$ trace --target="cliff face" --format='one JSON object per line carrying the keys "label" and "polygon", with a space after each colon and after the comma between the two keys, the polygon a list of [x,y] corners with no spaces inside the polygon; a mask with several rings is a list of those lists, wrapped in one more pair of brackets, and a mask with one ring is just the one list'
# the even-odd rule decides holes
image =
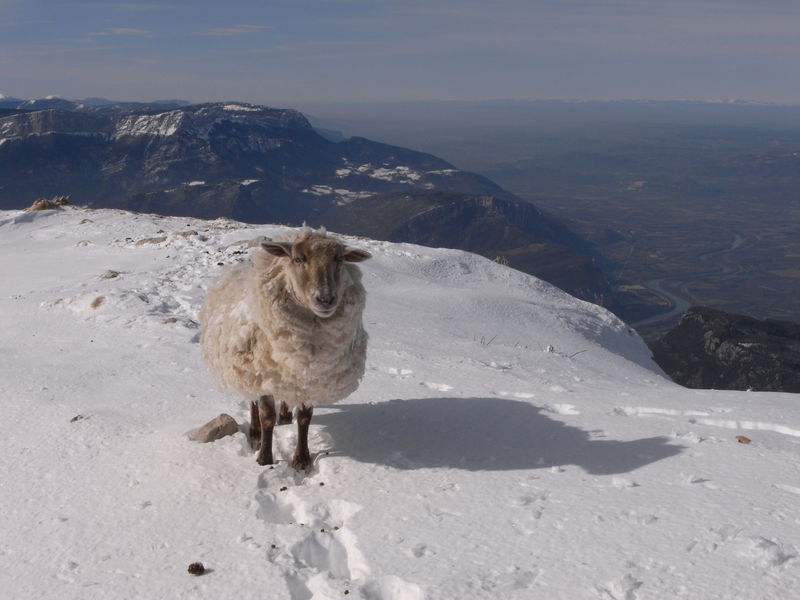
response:
{"label": "cliff face", "polygon": [[694,307],[687,312],[676,327],[650,345],[656,362],[678,383],[687,387],[763,391],[778,391],[800,393],[800,324],[775,320],[760,320],[747,316],[731,314],[708,308]]}

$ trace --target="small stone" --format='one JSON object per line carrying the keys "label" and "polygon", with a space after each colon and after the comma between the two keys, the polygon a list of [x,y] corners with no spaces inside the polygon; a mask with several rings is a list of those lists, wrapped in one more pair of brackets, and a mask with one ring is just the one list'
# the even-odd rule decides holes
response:
{"label": "small stone", "polygon": [[325,484],[324,482],[320,482],[319,484],[320,486],[324,486]]}
{"label": "small stone", "polygon": [[188,567],[188,572],[192,574],[197,576],[202,575],[205,571],[204,565],[200,562],[191,563]]}
{"label": "small stone", "polygon": [[279,491],[284,491],[288,490],[288,487],[286,486],[284,486],[280,488]]}
{"label": "small stone", "polygon": [[736,438],[738,442],[743,444],[747,444],[751,443],[752,440],[742,435],[737,435]]}
{"label": "small stone", "polygon": [[117,271],[113,270],[108,269],[110,270],[107,270],[98,277],[101,279],[112,279],[117,277],[121,274]]}
{"label": "small stone", "polygon": [[69,420],[73,423],[89,418],[87,416],[80,414],[79,414]]}
{"label": "small stone", "polygon": [[238,432],[238,424],[230,415],[223,413],[210,421],[197,430],[190,438],[194,441],[205,443],[214,441]]}

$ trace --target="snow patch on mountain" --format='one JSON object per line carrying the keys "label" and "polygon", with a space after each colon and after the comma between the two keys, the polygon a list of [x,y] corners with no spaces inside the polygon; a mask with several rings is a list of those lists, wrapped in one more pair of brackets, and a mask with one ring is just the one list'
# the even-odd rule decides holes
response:
{"label": "snow patch on mountain", "polygon": [[342,188],[335,188],[325,185],[313,185],[308,188],[304,188],[301,192],[312,194],[316,196],[323,196],[332,195],[336,197],[337,204],[341,205],[350,203],[357,199],[367,198],[373,196],[375,192],[363,191],[353,191]]}

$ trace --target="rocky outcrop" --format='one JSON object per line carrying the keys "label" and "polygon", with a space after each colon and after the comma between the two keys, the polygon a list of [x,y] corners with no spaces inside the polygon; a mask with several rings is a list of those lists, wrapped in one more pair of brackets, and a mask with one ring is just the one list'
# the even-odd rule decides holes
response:
{"label": "rocky outcrop", "polygon": [[693,388],[791,392],[800,394],[800,324],[770,319],[762,320],[703,307],[692,307],[682,318],[678,325],[662,337],[650,344],[656,362],[676,383]]}

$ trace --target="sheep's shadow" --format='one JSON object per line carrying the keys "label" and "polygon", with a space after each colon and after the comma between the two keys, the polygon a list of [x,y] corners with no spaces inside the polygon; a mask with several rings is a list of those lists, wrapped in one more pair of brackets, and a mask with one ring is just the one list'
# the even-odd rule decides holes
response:
{"label": "sheep's shadow", "polygon": [[372,404],[335,405],[315,415],[314,422],[323,426],[333,439],[332,453],[347,456],[361,462],[386,465],[401,469],[434,468],[453,468],[474,471],[532,469],[573,464],[596,476],[624,473],[682,452],[683,447],[669,444],[669,437],[655,437],[626,441],[603,439],[603,432],[583,430],[550,418],[537,406],[521,401],[497,398],[426,398],[422,399],[394,400]]}

